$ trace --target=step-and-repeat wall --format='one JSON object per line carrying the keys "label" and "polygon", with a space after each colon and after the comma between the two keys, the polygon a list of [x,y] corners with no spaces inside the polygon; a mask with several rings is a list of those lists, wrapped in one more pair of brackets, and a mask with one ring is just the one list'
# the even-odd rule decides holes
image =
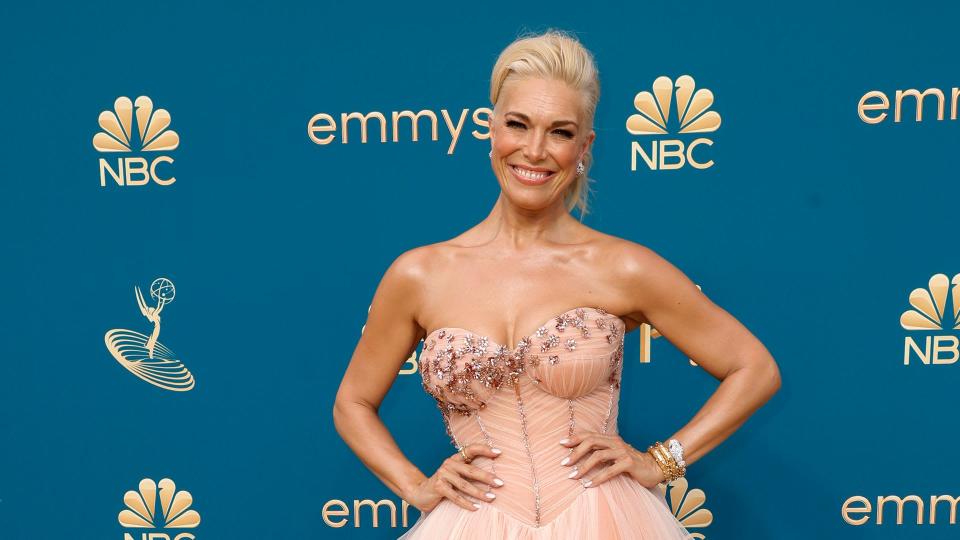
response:
{"label": "step-and-repeat wall", "polygon": [[[499,192],[489,161],[489,74],[499,52],[520,33],[556,27],[574,32],[595,55],[602,76],[589,226],[647,245],[671,261],[764,341],[780,364],[784,387],[744,427],[669,487],[671,510],[701,539],[956,537],[960,471],[953,397],[959,380],[960,290],[958,153],[960,78],[956,41],[957,4],[767,5],[548,2],[467,4],[57,2],[52,4],[8,3],[0,8],[3,65],[2,112],[3,335],[0,381],[0,538],[140,540],[342,538],[396,538],[420,516],[372,476],[337,435],[332,422],[333,396],[363,328],[373,292],[388,265],[405,250],[453,237],[487,215]],[[638,448],[670,435],[692,417],[719,383],[663,339],[633,331],[627,336],[619,432]],[[421,388],[415,356],[409,357],[379,412],[401,447],[427,475],[453,452],[435,403]],[[677,111],[678,89],[699,96],[685,111]],[[637,109],[638,100],[663,106],[664,119]]]}

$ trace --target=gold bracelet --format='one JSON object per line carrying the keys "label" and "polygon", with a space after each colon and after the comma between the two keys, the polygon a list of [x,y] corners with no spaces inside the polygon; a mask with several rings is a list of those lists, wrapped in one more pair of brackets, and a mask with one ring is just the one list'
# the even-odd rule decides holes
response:
{"label": "gold bracelet", "polygon": [[662,463],[665,468],[673,470],[675,464],[672,457],[659,440],[653,446],[654,451],[657,458]]}
{"label": "gold bracelet", "polygon": [[656,443],[648,447],[647,451],[655,460],[658,466],[663,474],[665,478],[664,482],[668,482],[671,475],[669,469],[669,465],[665,461]]}
{"label": "gold bracelet", "polygon": [[685,475],[685,467],[680,466],[666,447],[659,440],[648,448],[647,452],[653,456],[665,477],[664,483],[669,483]]}
{"label": "gold bracelet", "polygon": [[667,457],[669,462],[674,470],[674,477],[672,481],[685,475],[685,466],[680,465],[676,460],[676,459],[666,446],[661,443],[657,446],[666,458]]}

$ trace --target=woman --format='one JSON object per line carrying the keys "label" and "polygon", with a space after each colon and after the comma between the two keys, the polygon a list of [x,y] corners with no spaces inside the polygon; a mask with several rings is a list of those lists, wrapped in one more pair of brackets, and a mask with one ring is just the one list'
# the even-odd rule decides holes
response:
{"label": "woman", "polygon": [[[358,456],[389,488],[423,513],[403,538],[514,539],[677,539],[690,537],[669,510],[657,485],[674,479],[733,432],[780,388],[779,368],[762,344],[735,319],[704,296],[684,274],[647,248],[588,228],[569,214],[577,206],[584,215],[599,82],[592,56],[575,38],[554,31],[518,40],[505,49],[494,66],[491,88],[491,165],[502,191],[489,216],[454,239],[405,252],[393,262],[376,291],[365,328],[341,383],[333,413],[337,431]],[[647,322],[722,383],[694,418],[663,444],[656,442],[641,452],[616,434],[624,335]],[[405,458],[376,413],[404,360],[423,338],[420,368],[424,389],[437,400],[456,451],[429,477]]]}

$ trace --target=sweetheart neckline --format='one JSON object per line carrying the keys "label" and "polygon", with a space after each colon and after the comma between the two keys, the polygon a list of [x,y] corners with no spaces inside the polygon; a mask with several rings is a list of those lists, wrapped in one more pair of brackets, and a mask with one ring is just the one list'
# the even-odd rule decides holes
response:
{"label": "sweetheart neckline", "polygon": [[522,336],[516,346],[511,348],[484,335],[466,328],[453,326],[441,326],[426,334],[423,340],[425,344],[432,335],[442,330],[461,330],[475,336],[487,337],[488,343],[495,345],[507,347],[509,352],[515,351],[523,340],[530,337],[540,328],[547,325],[553,320],[559,317],[566,315],[579,309],[592,310],[597,313],[608,315],[613,317],[620,321],[626,329],[626,324],[621,317],[613,314],[604,309],[590,306],[576,306],[554,315],[548,318],[540,324],[531,332]]}

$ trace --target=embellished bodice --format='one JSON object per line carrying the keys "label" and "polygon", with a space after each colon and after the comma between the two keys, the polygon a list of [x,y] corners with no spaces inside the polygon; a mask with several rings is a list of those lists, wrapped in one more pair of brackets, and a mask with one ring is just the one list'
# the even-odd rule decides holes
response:
{"label": "embellished bodice", "polygon": [[[542,390],[560,397],[575,398],[594,389],[605,380],[610,383],[618,383],[618,363],[622,357],[623,321],[600,308],[577,307],[558,315],[536,330],[534,334],[523,337],[515,348],[491,342],[487,336],[478,336],[465,329],[446,327],[437,329],[426,336],[420,359],[420,368],[424,388],[447,411],[468,415],[474,410],[483,408],[490,395],[505,386],[516,387],[523,377],[538,385]],[[578,375],[578,380],[571,380],[570,375]]]}
{"label": "embellished bodice", "polygon": [[[511,348],[462,328],[444,327],[433,330],[425,337],[419,363],[423,389],[436,400],[452,442],[457,448],[480,442],[504,451],[497,459],[477,458],[473,463],[492,471],[505,481],[505,485],[495,490],[497,498],[492,504],[530,525],[539,526],[553,518],[583,490],[582,481],[566,478],[572,469],[558,464],[571,451],[560,445],[559,440],[577,431],[616,433],[616,421],[623,353],[624,321],[600,308],[576,307],[553,317]],[[591,470],[590,477],[604,468]]]}

